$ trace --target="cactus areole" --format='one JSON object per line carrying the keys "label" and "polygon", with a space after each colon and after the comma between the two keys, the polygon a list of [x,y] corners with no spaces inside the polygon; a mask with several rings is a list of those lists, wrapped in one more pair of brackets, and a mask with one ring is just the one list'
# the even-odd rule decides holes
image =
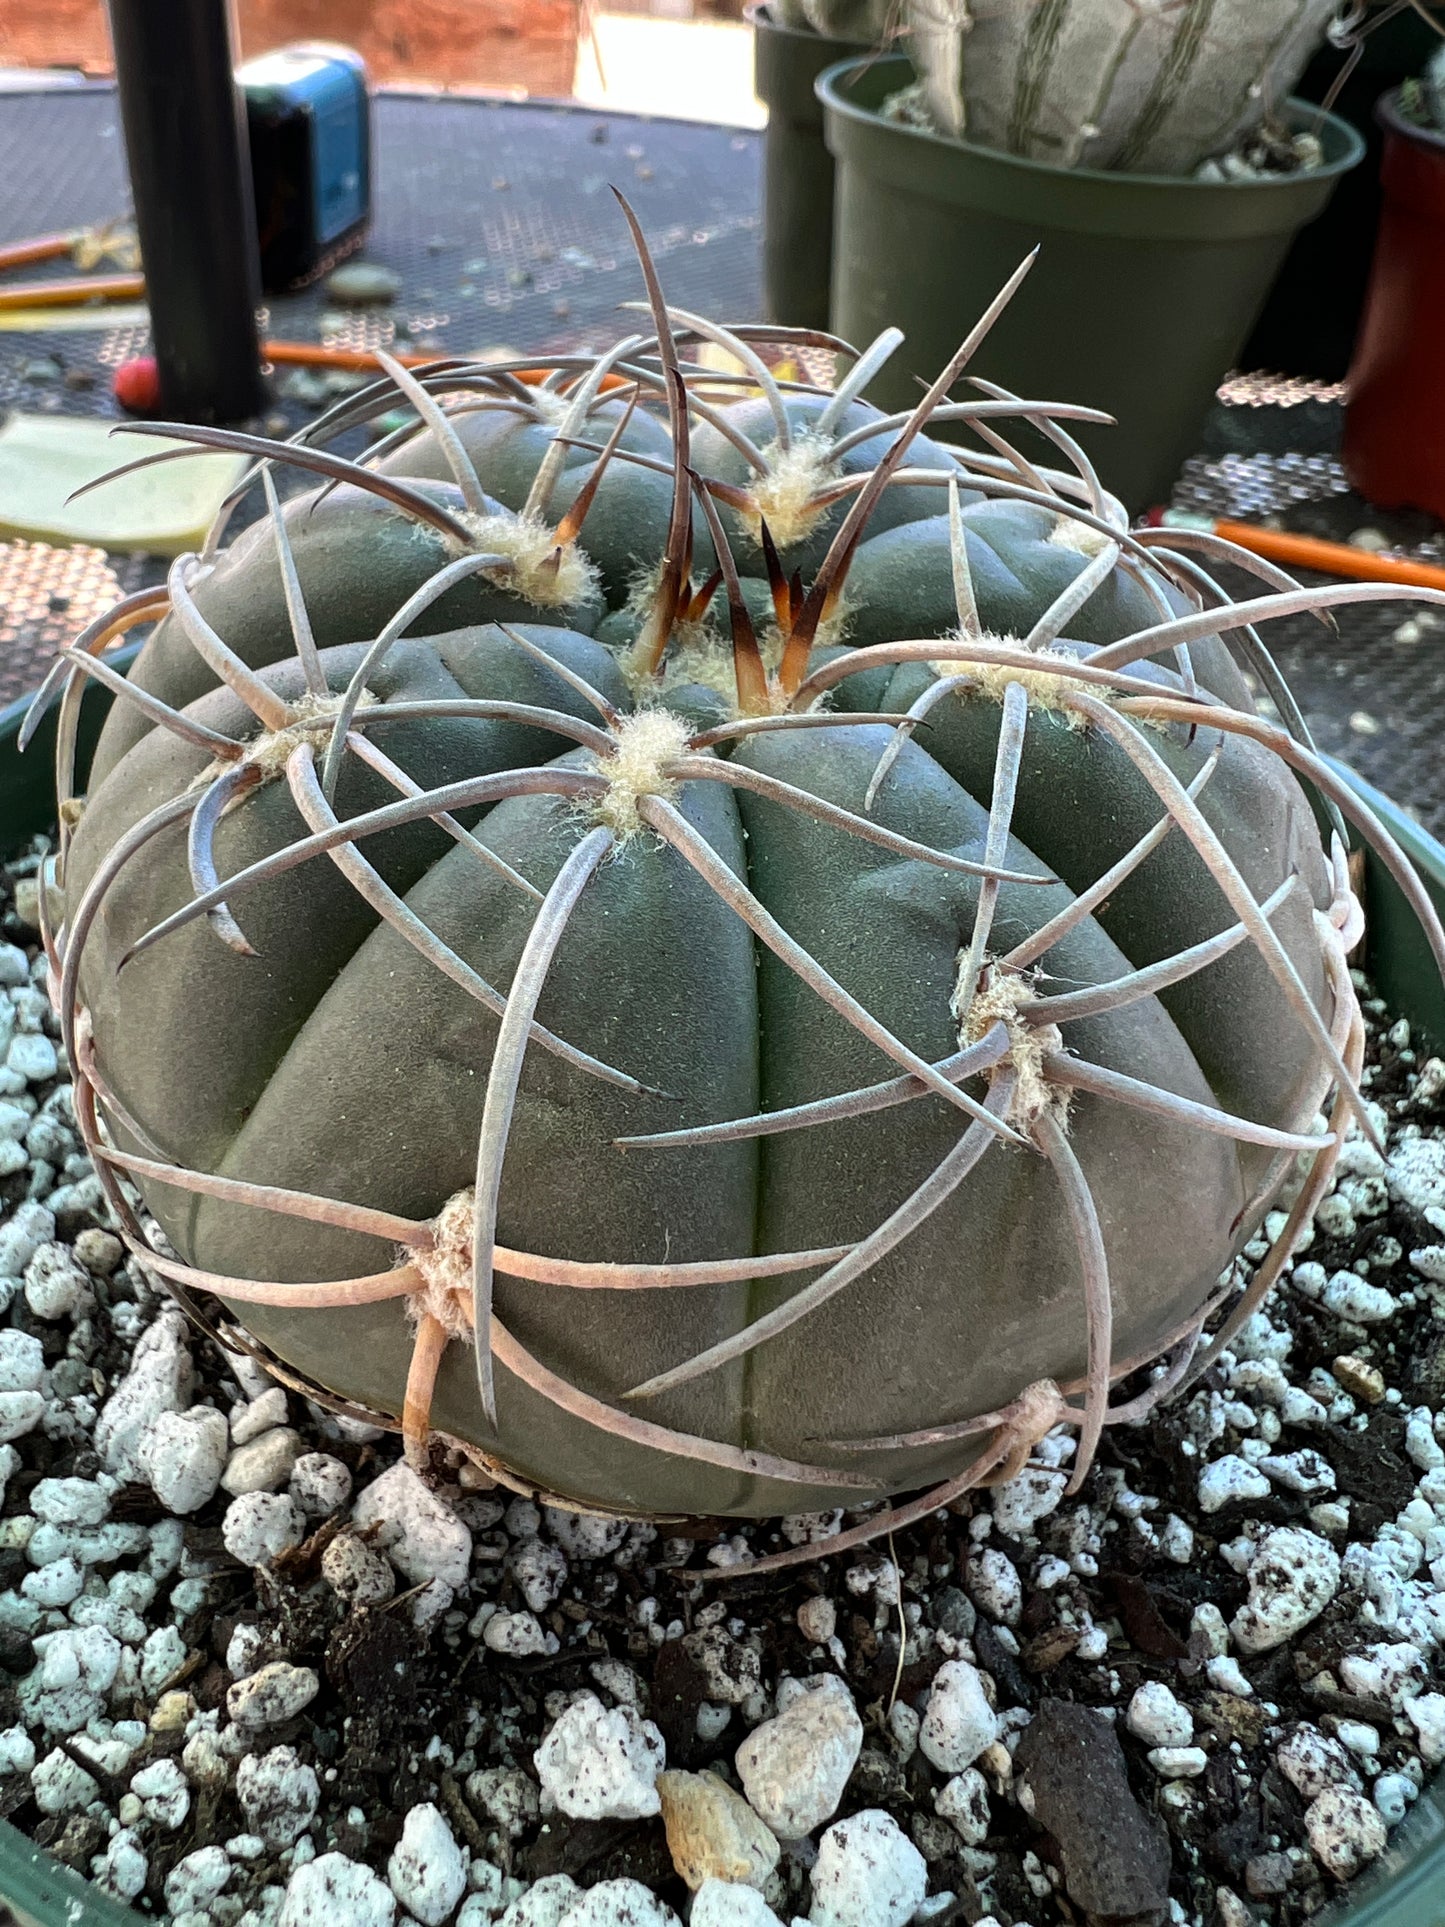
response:
{"label": "cactus areole", "polygon": [[[1358,1090],[1363,1029],[1345,957],[1360,935],[1338,812],[1352,813],[1445,946],[1406,860],[1312,749],[1257,630],[1267,617],[1398,592],[1379,585],[1306,591],[1252,557],[1261,593],[1233,604],[1207,574],[1214,538],[1129,528],[1065,426],[1090,412],[976,383],[947,398],[1026,263],[908,418],[880,418],[857,395],[895,339],[839,354],[836,392],[776,380],[748,329],[726,334],[736,377],[688,359],[714,325],[665,305],[639,234],[652,316],[601,362],[565,362],[539,390],[494,367],[396,368],[288,445],[167,428],[255,453],[269,513],[90,627],[58,665],[64,923],[46,934],[81,1123],[127,1240],[146,1265],[307,1388],[400,1426],[413,1464],[458,1447],[504,1482],[579,1506],[642,1515],[781,1513],[915,1496],[849,1529],[863,1538],[1018,1469],[1047,1431],[1066,1428],[1080,1479],[1100,1437],[1196,1373],[1277,1277],[1351,1127],[1375,1132]],[[396,405],[398,386],[419,419],[361,469],[326,452],[331,433]],[[69,766],[83,676],[118,695],[83,805]],[[161,615],[128,681],[105,663],[110,641]],[[321,487],[281,509],[271,473],[286,463],[319,472]],[[1012,417],[1053,441],[1058,467],[1027,459],[1007,439]],[[973,430],[954,450],[922,437],[931,415]],[[1253,1280],[1236,1259],[1278,1202]],[[1258,714],[1240,662],[1272,697],[1283,726]],[[1325,799],[1322,834],[1298,775]]]}

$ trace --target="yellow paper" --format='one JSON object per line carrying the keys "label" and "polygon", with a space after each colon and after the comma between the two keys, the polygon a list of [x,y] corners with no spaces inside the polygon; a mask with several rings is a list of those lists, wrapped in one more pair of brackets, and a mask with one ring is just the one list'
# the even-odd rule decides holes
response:
{"label": "yellow paper", "polygon": [[0,310],[0,332],[36,333],[41,332],[92,332],[143,326],[149,323],[149,310],[143,302],[115,302],[70,306],[49,305]]}
{"label": "yellow paper", "polygon": [[172,555],[199,548],[219,506],[246,466],[246,457],[222,451],[201,451],[119,478],[69,502],[73,491],[138,457],[185,445],[178,442],[110,433],[115,424],[97,419],[16,413],[0,429],[0,535],[58,543],[88,543],[112,551],[141,551]]}

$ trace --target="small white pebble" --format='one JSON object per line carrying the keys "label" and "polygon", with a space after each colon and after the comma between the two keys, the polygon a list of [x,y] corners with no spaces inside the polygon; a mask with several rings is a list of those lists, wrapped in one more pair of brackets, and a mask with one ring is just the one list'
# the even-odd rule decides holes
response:
{"label": "small white pebble", "polygon": [[1306,1833],[1313,1853],[1329,1873],[1342,1882],[1349,1879],[1384,1850],[1387,1838],[1386,1823],[1375,1806],[1360,1794],[1345,1786],[1328,1787],[1308,1807],[1305,1818]]}
{"label": "small white pebble", "polygon": [[507,1613],[498,1613],[488,1619],[483,1634],[483,1642],[489,1650],[514,1657],[554,1654],[558,1649],[557,1636],[546,1630],[532,1612]]}
{"label": "small white pebble", "polygon": [[1125,1713],[1128,1730],[1151,1747],[1166,1748],[1188,1747],[1193,1740],[1194,1726],[1192,1714],[1163,1682],[1150,1681],[1138,1686]]}
{"label": "small white pebble", "polygon": [[1387,1825],[1395,1825],[1402,1821],[1419,1792],[1413,1780],[1401,1773],[1385,1773],[1376,1778],[1372,1790],[1372,1797],[1375,1805]]}
{"label": "small white pebble", "polygon": [[172,1513],[185,1516],[207,1503],[217,1490],[226,1461],[229,1437],[226,1419],[221,1413],[206,1407],[197,1407],[185,1412],[162,1412],[152,1421],[141,1438],[136,1455],[136,1466],[160,1500]]}
{"label": "small white pebble", "polygon": [[1151,1749],[1146,1756],[1151,1767],[1165,1780],[1180,1780],[1199,1777],[1208,1767],[1208,1755],[1202,1748],[1191,1746],[1162,1746]]}
{"label": "small white pebble", "polygon": [[337,1852],[322,1854],[294,1870],[288,1883],[277,1927],[393,1927],[396,1915],[396,1901],[391,1889],[368,1868]]}
{"label": "small white pebble", "polygon": [[222,1892],[232,1876],[231,1859],[221,1846],[210,1845],[199,1848],[178,1861],[165,1880],[165,1900],[173,1915],[204,1911],[210,1902]]}
{"label": "small white pebble", "polygon": [[988,1835],[991,1823],[988,1784],[977,1768],[971,1767],[947,1780],[946,1785],[934,1792],[934,1806],[937,1813],[950,1822],[969,1847],[981,1847]]}
{"label": "small white pebble", "polygon": [[1340,1585],[1340,1559],[1328,1542],[1298,1527],[1279,1527],[1264,1534],[1253,1549],[1246,1571],[1250,1596],[1231,1621],[1230,1629],[1241,1650],[1251,1654],[1272,1650],[1316,1618],[1332,1600]]}
{"label": "small white pebble", "polygon": [[243,1565],[254,1567],[269,1566],[282,1554],[299,1545],[305,1536],[305,1519],[299,1507],[287,1496],[273,1492],[249,1491],[232,1501],[223,1518],[222,1538],[228,1552]]}
{"label": "small white pebble", "polygon": [[278,1848],[290,1846],[311,1826],[319,1806],[320,1790],[316,1772],[290,1747],[282,1746],[263,1754],[249,1754],[241,1760],[236,1773],[236,1796],[250,1828],[267,1847]]}
{"label": "small white pebble", "polygon": [[424,1927],[440,1927],[455,1909],[467,1887],[468,1862],[439,1808],[430,1802],[411,1807],[404,1820],[401,1839],[388,1861],[388,1880],[398,1901]]}
{"label": "small white pebble", "polygon": [[1271,1482],[1292,1493],[1311,1497],[1335,1490],[1336,1480],[1333,1468],[1319,1453],[1311,1449],[1301,1449],[1285,1455],[1271,1456],[1260,1460],[1257,1467]]}
{"label": "small white pebble", "polygon": [[274,1492],[288,1481],[301,1451],[302,1442],[299,1433],[288,1427],[279,1427],[268,1431],[233,1450],[228,1459],[220,1482],[223,1489],[234,1496]]}
{"label": "small white pebble", "polygon": [[1017,1570],[1004,1552],[995,1548],[987,1548],[967,1560],[966,1581],[968,1591],[978,1609],[1000,1624],[1010,1626],[1018,1622],[1022,1609],[1022,1586]]}
{"label": "small white pebble", "polygon": [[349,1503],[352,1491],[352,1478],[349,1468],[340,1460],[326,1453],[306,1453],[297,1459],[290,1476],[289,1495],[308,1517],[329,1517]]}
{"label": "small white pebble", "polygon": [[925,1756],[943,1773],[960,1774],[999,1736],[999,1720],[987,1697],[979,1669],[965,1660],[947,1661],[935,1675],[920,1731],[920,1745]]}
{"label": "small white pebble", "polygon": [[822,1837],[812,1872],[812,1904],[809,1917],[816,1927],[905,1927],[925,1898],[928,1874],[923,1856],[887,1813],[869,1808],[829,1827]]}
{"label": "small white pebble", "polygon": [[1275,1761],[1281,1773],[1308,1800],[1312,1800],[1331,1785],[1358,1785],[1358,1778],[1347,1750],[1336,1740],[1329,1737],[1305,1721],[1295,1727],[1275,1749]]}
{"label": "small white pebble", "polygon": [[1421,1756],[1427,1765],[1436,1766],[1445,1760],[1445,1695],[1434,1692],[1417,1695],[1404,1703],[1404,1713],[1416,1729]]}
{"label": "small white pebble", "polygon": [[1398,1309],[1397,1301],[1392,1294],[1380,1287],[1368,1283],[1352,1271],[1339,1271],[1330,1278],[1324,1290],[1322,1301],[1327,1308],[1338,1316],[1356,1323],[1380,1323],[1389,1320]]}
{"label": "small white pebble", "polygon": [[1197,1491],[1200,1509],[1207,1514],[1218,1512],[1228,1505],[1235,1505],[1268,1497],[1271,1488],[1268,1478],[1239,1455],[1230,1454],[1208,1464],[1200,1474]]}
{"label": "small white pebble", "polygon": [[273,1662],[233,1684],[227,1691],[226,1710],[238,1727],[257,1728],[281,1723],[299,1713],[315,1696],[321,1686],[317,1674],[309,1668],[296,1667],[284,1662]]}
{"label": "small white pebble", "polygon": [[182,1825],[190,1810],[190,1791],[186,1777],[179,1763],[170,1757],[151,1762],[136,1773],[130,1781],[130,1789],[140,1802],[145,1816],[163,1830],[174,1831]]}
{"label": "small white pebble", "polygon": [[1228,1655],[1217,1655],[1206,1662],[1205,1671],[1211,1685],[1218,1690],[1240,1697],[1251,1697],[1254,1689],[1236,1661]]}
{"label": "small white pebble", "polygon": [[1208,1656],[1221,1656],[1227,1653],[1229,1640],[1228,1627],[1219,1608],[1213,1602],[1205,1601],[1195,1608],[1191,1618],[1191,1638],[1197,1634]]}
{"label": "small white pebble", "polygon": [[832,1600],[824,1596],[813,1596],[803,1601],[797,1609],[797,1623],[804,1638],[818,1645],[824,1645],[833,1637],[836,1630],[836,1609]]}
{"label": "small white pebble", "polygon": [[661,1732],[650,1722],[644,1721],[629,1707],[604,1708],[594,1694],[584,1693],[568,1706],[532,1756],[545,1797],[572,1819],[640,1819],[661,1811],[656,1779],[666,1760]]}
{"label": "small white pebble", "polygon": [[394,1595],[396,1582],[391,1562],[350,1532],[341,1532],[324,1548],[321,1560],[321,1576],[346,1603],[356,1606],[369,1606],[383,1603]]}
{"label": "small white pebble", "polygon": [[231,1414],[230,1429],[232,1440],[236,1446],[245,1445],[273,1428],[286,1426],[289,1414],[286,1392],[282,1386],[271,1385],[247,1403],[236,1408]]}

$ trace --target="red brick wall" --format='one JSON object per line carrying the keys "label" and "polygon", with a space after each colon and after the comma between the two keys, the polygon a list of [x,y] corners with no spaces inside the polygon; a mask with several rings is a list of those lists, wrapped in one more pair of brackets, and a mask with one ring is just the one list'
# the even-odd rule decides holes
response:
{"label": "red brick wall", "polygon": [[[361,52],[375,81],[414,81],[458,87],[521,88],[533,94],[565,96],[572,90],[578,33],[578,0],[235,0],[243,56],[251,56],[288,41],[315,38],[339,40]],[[94,75],[110,71],[111,55],[102,0],[5,0],[0,7],[0,65],[77,66]]]}

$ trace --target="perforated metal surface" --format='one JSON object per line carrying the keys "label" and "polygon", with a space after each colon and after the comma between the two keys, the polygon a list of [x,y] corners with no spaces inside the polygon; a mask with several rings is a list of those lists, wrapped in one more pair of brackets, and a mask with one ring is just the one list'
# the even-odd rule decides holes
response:
{"label": "perforated metal surface", "polygon": [[[319,288],[272,302],[263,322],[269,334],[359,346],[388,345],[398,337],[455,351],[510,347],[526,353],[595,345],[616,336],[619,303],[642,295],[610,184],[623,188],[643,219],[675,302],[738,320],[759,313],[759,140],[736,130],[528,104],[383,94],[376,102],[377,209],[367,257],[397,270],[403,293],[392,312],[331,314]],[[1445,835],[1445,634],[1397,604],[1344,611],[1337,635],[1308,617],[1272,625],[1269,636],[1320,740]],[[1381,532],[1394,550],[1445,564],[1445,530],[1423,515],[1385,515],[1350,493],[1338,462],[1340,389],[1259,372],[1229,378],[1202,454],[1186,465],[1174,503],[1242,520],[1276,518],[1285,526],[1343,541],[1365,526]],[[98,221],[120,212],[124,201],[122,154],[113,95],[106,87],[0,98],[0,239]],[[0,405],[111,413],[109,371],[144,344],[142,332],[129,328],[0,338]],[[0,569],[20,570],[27,614],[0,632],[0,693],[31,684],[69,620],[49,605],[33,614],[40,592],[66,594],[74,551],[27,551],[18,563],[0,545]],[[107,565],[125,590],[160,576],[159,563],[87,553],[85,583],[100,583]],[[51,357],[74,378],[94,377],[89,390],[26,376],[26,368]],[[283,414],[304,420],[303,402],[283,384]]]}
{"label": "perforated metal surface", "polygon": [[[730,128],[605,114],[557,105],[381,93],[374,102],[375,215],[365,257],[395,270],[403,286],[394,309],[343,312],[326,303],[322,286],[269,301],[262,317],[268,335],[361,348],[438,344],[453,352],[513,347],[524,351],[589,347],[614,338],[620,305],[645,293],[611,187],[622,189],[643,221],[673,301],[729,319],[759,314],[759,136]],[[0,241],[94,223],[121,212],[127,200],[114,91],[97,85],[68,93],[0,96]],[[0,404],[85,413],[115,412],[109,393],[110,370],[144,346],[144,332],[127,329],[0,336]],[[25,376],[26,365],[46,358],[97,379],[89,391]]]}
{"label": "perforated metal surface", "polygon": [[163,564],[148,557],[114,556],[91,546],[54,547],[43,543],[0,542],[0,707],[33,690],[53,663],[57,650],[71,643],[76,633],[122,595],[164,576]]}

